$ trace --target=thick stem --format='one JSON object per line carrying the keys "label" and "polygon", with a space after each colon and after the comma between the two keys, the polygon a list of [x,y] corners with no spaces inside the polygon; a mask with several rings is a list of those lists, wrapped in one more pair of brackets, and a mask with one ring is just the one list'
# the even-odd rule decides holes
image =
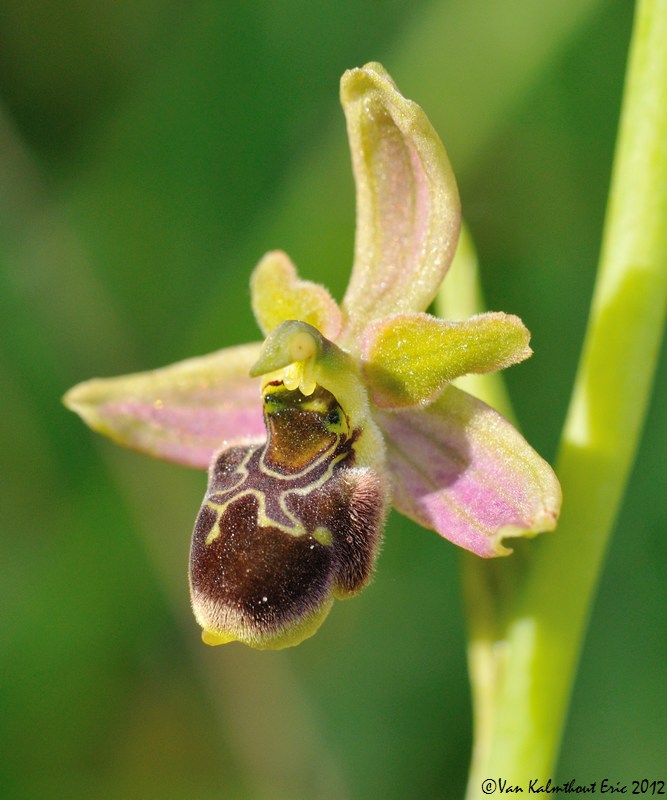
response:
{"label": "thick stem", "polygon": [[604,554],[618,512],[644,420],[664,324],[667,294],[667,48],[667,0],[643,0],[638,4],[600,266],[585,343],[561,443],[558,470],[564,493],[564,512],[557,532],[531,544],[527,564],[518,566],[517,582],[497,584],[499,565],[479,563],[468,566],[468,581],[494,603],[471,608],[471,668],[475,699],[483,704],[475,715],[482,741],[478,743],[469,786],[469,798],[481,797],[481,780],[501,777],[525,787],[531,778],[547,779],[552,776],[583,637]]}

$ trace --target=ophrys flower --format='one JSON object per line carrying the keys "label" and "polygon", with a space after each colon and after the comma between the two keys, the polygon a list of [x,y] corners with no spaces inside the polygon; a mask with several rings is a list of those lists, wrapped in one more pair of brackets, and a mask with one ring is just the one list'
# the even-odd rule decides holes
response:
{"label": "ophrys flower", "polygon": [[343,75],[340,95],[347,119],[357,192],[357,229],[352,277],[340,307],[323,287],[300,279],[287,256],[278,251],[267,254],[251,276],[253,311],[266,338],[264,343],[231,348],[148,373],[86,382],[67,393],[66,401],[89,425],[123,444],[162,458],[210,470],[207,491],[194,529],[189,578],[193,609],[208,644],[238,640],[259,648],[278,648],[296,644],[319,628],[335,597],[346,597],[364,588],[372,574],[389,502],[412,519],[483,557],[508,554],[501,540],[554,528],[560,505],[560,490],[553,472],[505,419],[481,402],[450,384],[462,374],[500,369],[527,358],[529,334],[517,317],[500,313],[483,314],[464,322],[448,322],[426,314],[454,255],[460,223],[458,192],[444,148],[420,107],[402,97],[381,65],[371,64]]}

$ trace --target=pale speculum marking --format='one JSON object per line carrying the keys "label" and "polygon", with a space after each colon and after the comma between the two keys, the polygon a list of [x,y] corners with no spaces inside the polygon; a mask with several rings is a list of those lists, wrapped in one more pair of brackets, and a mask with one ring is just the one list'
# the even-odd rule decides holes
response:
{"label": "pale speculum marking", "polygon": [[[333,477],[336,466],[351,454],[353,439],[341,433],[333,441],[329,447],[317,456],[315,460],[296,473],[285,472],[270,468],[266,463],[266,453],[269,443],[249,449],[243,459],[225,479],[225,483],[233,481],[232,485],[221,488],[212,488],[203,503],[217,515],[204,543],[208,546],[221,535],[220,519],[230,506],[248,496],[256,497],[257,503],[257,526],[266,528],[271,527],[293,536],[305,536],[308,532],[303,524],[288,507],[289,496],[305,496],[322,488]],[[320,544],[330,544],[333,537],[331,529],[319,525],[311,534]]]}

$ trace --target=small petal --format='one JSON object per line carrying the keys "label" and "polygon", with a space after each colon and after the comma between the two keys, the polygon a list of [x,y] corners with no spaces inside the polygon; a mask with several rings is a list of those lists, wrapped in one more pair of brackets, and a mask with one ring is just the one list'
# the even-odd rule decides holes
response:
{"label": "small petal", "polygon": [[425,527],[433,529],[449,540],[483,557],[506,555],[512,552],[501,543],[505,537],[530,536],[555,528],[561,501],[560,486],[552,469],[502,416],[471,395],[449,386],[433,404],[423,409],[397,412],[379,412],[376,416],[385,434],[389,467],[392,473],[394,488],[393,503],[399,511]]}
{"label": "small petal", "polygon": [[450,322],[425,314],[406,314],[387,318],[371,324],[365,332],[361,347],[364,364],[364,372],[373,402],[382,408],[399,408],[431,401],[448,382],[469,373],[481,374],[502,369],[528,358],[532,352],[528,344],[531,335],[518,317],[498,312],[482,314],[463,322]]}
{"label": "small petal", "polygon": [[91,380],[74,387],[63,398],[65,405],[80,415],[89,426],[120,444],[156,457],[188,466],[205,469],[220,446],[264,438],[265,434],[260,399],[260,381],[248,377],[250,366],[258,358],[260,344],[249,344],[225,349],[206,356],[190,359],[156,370],[113,378]]}
{"label": "small petal", "polygon": [[341,313],[335,301],[323,286],[299,279],[295,267],[287,255],[281,251],[273,251],[266,254],[254,271],[251,280],[252,307],[258,324],[266,336],[278,325],[287,320],[300,320],[309,324],[316,328],[327,338],[334,339],[338,336],[341,326]]}
{"label": "small petal", "polygon": [[346,72],[341,80],[341,101],[346,115],[357,195],[357,216],[354,269],[343,303],[345,344],[352,343],[370,320],[398,312],[424,311],[433,299],[454,255],[460,223],[460,208],[456,182],[443,145],[420,107],[402,96],[383,67],[375,62]]}

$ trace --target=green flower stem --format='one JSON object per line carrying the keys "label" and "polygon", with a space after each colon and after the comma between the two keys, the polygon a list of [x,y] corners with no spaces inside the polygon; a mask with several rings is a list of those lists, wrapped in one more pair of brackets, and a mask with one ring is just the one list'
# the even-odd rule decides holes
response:
{"label": "green flower stem", "polygon": [[638,3],[602,252],[587,334],[561,443],[557,470],[563,487],[564,509],[558,530],[522,549],[522,561],[501,563],[466,562],[466,587],[471,613],[471,661],[477,735],[468,798],[481,797],[480,784],[485,777],[501,777],[524,787],[530,779],[552,777],[583,636],[602,561],[632,464],[649,399],[664,324],[667,286],[667,0],[642,0]]}

